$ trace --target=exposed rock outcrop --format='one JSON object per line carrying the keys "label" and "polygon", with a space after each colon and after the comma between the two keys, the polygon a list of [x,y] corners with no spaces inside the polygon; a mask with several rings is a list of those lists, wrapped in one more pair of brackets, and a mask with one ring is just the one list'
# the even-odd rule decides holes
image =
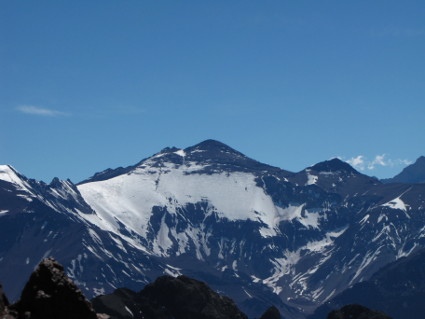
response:
{"label": "exposed rock outcrop", "polygon": [[281,319],[281,315],[279,311],[275,306],[271,306],[271,307],[267,309],[263,315],[262,315],[260,319]]}
{"label": "exposed rock outcrop", "polygon": [[20,299],[13,307],[19,313],[19,318],[44,319],[73,319],[77,318],[82,319],[96,319],[97,316],[90,303],[84,296],[71,279],[67,277],[62,266],[52,258],[47,258],[41,261],[41,262],[33,273],[25,286]]}
{"label": "exposed rock outcrop", "polygon": [[125,289],[116,290],[113,295],[107,295],[98,297],[93,300],[93,305],[98,312],[104,312],[110,315],[111,319],[118,318],[172,319],[226,319],[230,318],[237,319],[247,319],[247,316],[239,310],[233,301],[229,298],[218,294],[211,289],[204,283],[185,276],[174,277],[168,276],[161,276],[154,283],[147,285],[140,293],[135,293]]}

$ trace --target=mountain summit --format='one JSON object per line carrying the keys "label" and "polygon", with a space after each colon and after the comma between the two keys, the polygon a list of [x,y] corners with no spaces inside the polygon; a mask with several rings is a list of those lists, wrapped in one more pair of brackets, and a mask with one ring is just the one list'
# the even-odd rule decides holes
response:
{"label": "mountain summit", "polygon": [[377,179],[360,173],[347,163],[337,158],[335,158],[330,160],[324,161],[307,168],[300,172],[289,176],[288,178],[290,181],[300,185],[315,185],[329,192],[337,193],[344,196],[351,193],[355,193],[362,190],[368,189],[373,186],[380,184],[380,183]]}
{"label": "mountain summit", "polygon": [[359,172],[357,171],[351,166],[348,163],[337,158],[334,158],[329,160],[321,162],[312,166],[307,169],[309,169],[316,172],[326,173],[326,172],[330,173],[335,172],[343,172],[351,174],[359,174]]}
{"label": "mountain summit", "polygon": [[187,167],[186,173],[193,172],[211,174],[215,172],[229,171],[252,171],[250,172],[272,171],[287,175],[289,172],[257,161],[248,157],[240,152],[221,142],[212,139],[208,139],[193,146],[183,149],[175,147],[166,147],[159,152],[148,158],[144,159],[135,165],[129,166],[124,168],[120,167],[116,169],[108,169],[96,174],[89,178],[79,183],[79,184],[110,179],[120,175],[129,174],[139,168],[148,167],[152,167],[159,168],[168,166],[179,167]]}

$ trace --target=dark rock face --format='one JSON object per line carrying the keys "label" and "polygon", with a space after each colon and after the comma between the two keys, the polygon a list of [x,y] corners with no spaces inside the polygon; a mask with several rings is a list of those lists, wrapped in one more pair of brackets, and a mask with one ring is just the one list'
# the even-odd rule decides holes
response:
{"label": "dark rock face", "polygon": [[112,295],[101,296],[93,299],[93,305],[98,312],[104,312],[111,316],[111,319],[120,318],[171,319],[225,319],[229,318],[238,319],[245,319],[248,317],[241,312],[230,298],[218,294],[212,290],[204,283],[185,276],[180,276],[176,278],[169,276],[161,276],[154,283],[147,285],[140,293],[135,293],[125,289],[116,290]]}
{"label": "dark rock face", "polygon": [[231,299],[220,295],[211,290],[205,283],[184,276],[180,276],[176,278],[169,276],[161,276],[154,283],[145,287],[141,294],[145,298],[156,302],[159,306],[164,307],[177,319],[189,318],[198,319],[221,319],[230,318],[239,319],[248,318],[244,314],[240,312],[234,303]]}
{"label": "dark rock face", "polygon": [[47,258],[42,261],[31,276],[22,293],[20,301],[13,307],[19,312],[19,318],[44,319],[73,319],[77,318],[84,319],[96,319],[97,317],[93,309],[82,293],[70,279],[66,275],[62,266],[53,259]]}
{"label": "dark rock face", "polygon": [[266,312],[262,315],[260,319],[281,319],[281,316],[279,311],[276,307],[272,306],[270,308],[266,310]]}
{"label": "dark rock face", "polygon": [[371,310],[363,306],[355,304],[351,304],[353,305],[348,305],[341,308],[342,309],[332,311],[327,317],[327,319],[390,319],[392,318],[382,313]]}

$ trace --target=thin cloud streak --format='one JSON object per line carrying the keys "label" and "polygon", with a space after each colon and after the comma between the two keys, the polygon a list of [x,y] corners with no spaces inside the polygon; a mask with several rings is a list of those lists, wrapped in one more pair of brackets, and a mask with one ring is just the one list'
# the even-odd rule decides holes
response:
{"label": "thin cloud streak", "polygon": [[50,117],[63,116],[67,116],[70,114],[63,112],[59,111],[40,107],[29,105],[23,105],[16,107],[18,108],[16,109],[22,113],[33,115]]}

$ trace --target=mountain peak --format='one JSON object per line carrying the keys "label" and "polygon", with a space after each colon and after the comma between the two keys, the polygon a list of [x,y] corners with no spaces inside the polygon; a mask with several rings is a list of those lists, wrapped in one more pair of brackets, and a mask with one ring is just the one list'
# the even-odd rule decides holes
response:
{"label": "mountain peak", "polygon": [[343,171],[353,173],[358,173],[355,169],[346,162],[343,161],[337,158],[334,158],[329,160],[321,162],[310,167],[308,168],[311,170],[319,172],[332,172]]}
{"label": "mountain peak", "polygon": [[208,139],[206,140],[201,142],[191,147],[187,148],[188,151],[194,151],[192,150],[203,151],[214,151],[229,152],[242,154],[237,151],[229,146],[219,141],[212,139]]}
{"label": "mountain peak", "polygon": [[211,172],[216,171],[227,170],[234,171],[232,170],[241,171],[261,171],[267,169],[271,169],[271,166],[259,162],[246,156],[246,155],[219,141],[211,139],[209,139],[195,145],[182,150],[185,156],[186,161],[191,161],[205,165],[205,171]]}

